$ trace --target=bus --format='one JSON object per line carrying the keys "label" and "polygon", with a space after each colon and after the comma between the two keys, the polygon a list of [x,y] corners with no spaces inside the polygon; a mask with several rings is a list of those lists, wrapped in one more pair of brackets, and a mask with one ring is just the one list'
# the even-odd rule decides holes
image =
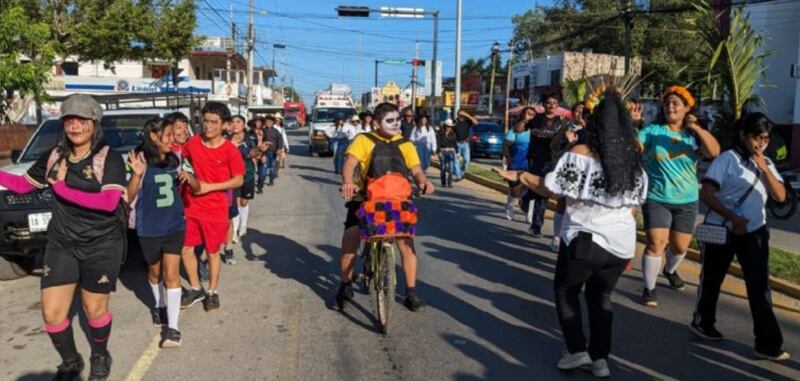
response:
{"label": "bus", "polygon": [[286,101],[288,102],[284,102],[283,106],[285,121],[288,127],[295,127],[295,126],[289,126],[289,124],[296,124],[296,127],[302,127],[306,125],[306,109],[304,103],[300,102],[290,102]]}

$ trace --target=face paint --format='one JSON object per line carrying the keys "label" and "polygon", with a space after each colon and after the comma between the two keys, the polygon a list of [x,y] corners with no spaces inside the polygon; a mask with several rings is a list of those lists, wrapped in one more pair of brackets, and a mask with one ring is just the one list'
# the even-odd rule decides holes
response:
{"label": "face paint", "polygon": [[389,112],[381,121],[381,128],[384,133],[389,136],[393,136],[401,133],[401,121],[398,112]]}

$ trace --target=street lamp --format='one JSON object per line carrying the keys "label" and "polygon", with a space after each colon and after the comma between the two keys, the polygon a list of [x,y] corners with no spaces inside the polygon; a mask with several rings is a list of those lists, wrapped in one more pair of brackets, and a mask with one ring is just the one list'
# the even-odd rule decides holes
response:
{"label": "street lamp", "polygon": [[496,59],[499,54],[501,50],[500,44],[496,41],[491,48],[492,64],[492,68],[490,82],[488,111],[490,116],[493,116],[493,107],[494,85],[496,69]]}
{"label": "street lamp", "polygon": [[[435,111],[436,87],[438,48],[438,35],[439,11],[426,11],[422,8],[381,7],[377,9],[373,9],[365,6],[340,6],[335,9],[339,17],[369,17],[370,13],[375,12],[379,13],[382,17],[420,18],[424,15],[431,15],[434,20],[433,53],[433,57],[431,67],[431,100],[429,105],[431,117],[431,123],[435,122]],[[378,63],[376,60],[376,74]]]}

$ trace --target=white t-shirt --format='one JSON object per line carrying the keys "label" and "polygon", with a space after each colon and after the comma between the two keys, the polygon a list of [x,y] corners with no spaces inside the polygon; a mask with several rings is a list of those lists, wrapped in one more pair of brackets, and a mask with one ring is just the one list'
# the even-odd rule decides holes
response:
{"label": "white t-shirt", "polygon": [[284,145],[284,149],[286,153],[289,153],[289,142],[284,128],[278,125],[274,125],[275,129],[280,132]]}
{"label": "white t-shirt", "polygon": [[635,189],[618,196],[607,196],[603,187],[604,177],[601,162],[595,158],[567,151],[559,160],[554,170],[545,176],[545,187],[556,195],[565,197],[567,206],[561,233],[562,240],[568,245],[581,231],[591,233],[593,242],[612,254],[623,259],[629,259],[634,257],[636,241],[636,221],[632,213],[632,208],[643,203],[647,194],[647,176],[643,169],[636,183]]}
{"label": "white t-shirt", "polygon": [[[712,163],[705,174],[702,181],[710,183],[717,187],[716,196],[722,204],[748,220],[747,233],[755,231],[766,225],[766,218],[765,205],[769,196],[766,186],[766,180],[763,173],[759,172],[760,176],[759,180],[749,195],[735,211],[732,207],[749,189],[755,178],[758,167],[752,159],[744,160],[733,150],[728,150],[719,155]],[[722,224],[725,218],[710,210],[705,221],[711,224]],[[769,158],[766,159],[770,171],[780,182],[784,181]],[[730,223],[726,221],[726,226],[731,227]]]}
{"label": "white t-shirt", "polygon": [[428,150],[435,151],[437,147],[436,137],[436,133],[433,127],[428,126],[427,128],[416,126],[412,129],[410,140],[416,144],[417,143],[423,144],[428,147]]}

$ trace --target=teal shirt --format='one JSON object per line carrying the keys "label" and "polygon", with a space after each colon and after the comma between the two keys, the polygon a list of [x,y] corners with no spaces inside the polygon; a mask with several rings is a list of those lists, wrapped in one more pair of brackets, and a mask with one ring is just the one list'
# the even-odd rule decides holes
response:
{"label": "teal shirt", "polygon": [[648,199],[667,204],[683,204],[697,202],[699,198],[696,161],[700,158],[698,141],[691,132],[685,130],[677,132],[669,130],[668,126],[652,124],[639,131],[638,138],[643,147],[643,156],[649,184]]}

